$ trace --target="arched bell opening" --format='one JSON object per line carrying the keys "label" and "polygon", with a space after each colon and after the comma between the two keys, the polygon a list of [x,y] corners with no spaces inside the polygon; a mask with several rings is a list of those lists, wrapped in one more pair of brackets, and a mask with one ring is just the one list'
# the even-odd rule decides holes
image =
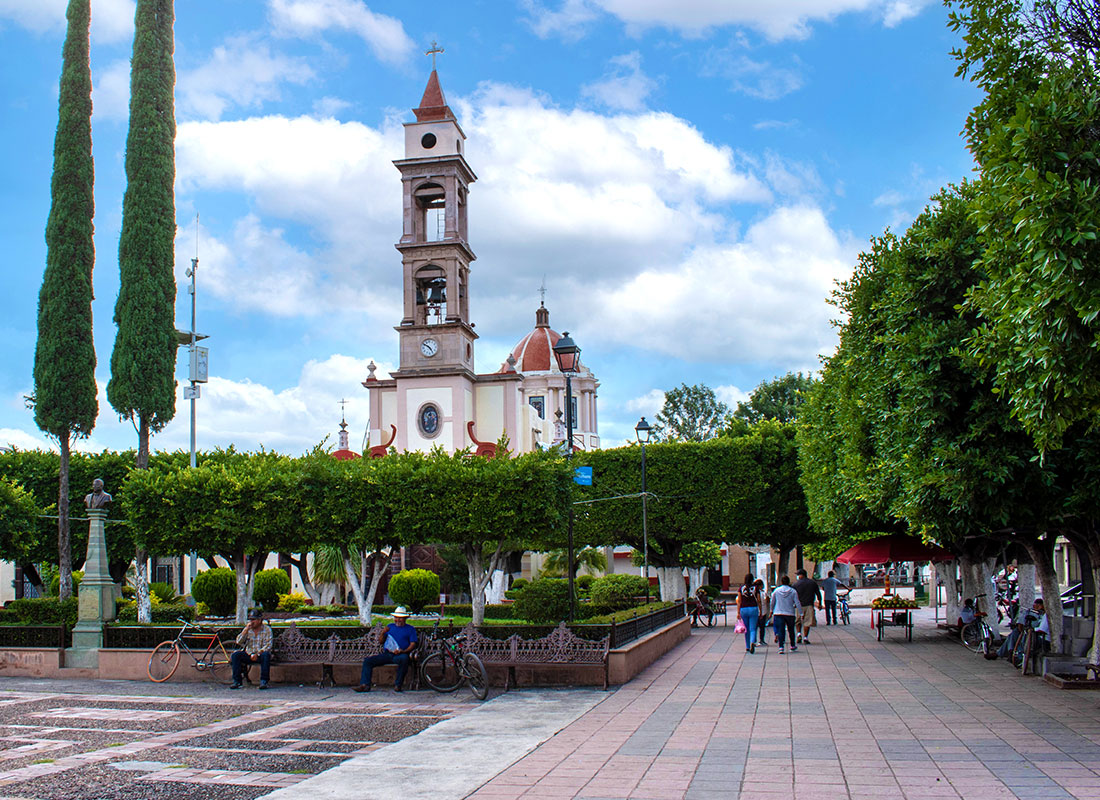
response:
{"label": "arched bell opening", "polygon": [[417,270],[415,274],[416,298],[416,324],[438,324],[443,321],[447,299],[447,289],[445,272],[441,267],[434,265],[428,265]]}
{"label": "arched bell opening", "polygon": [[446,192],[442,186],[433,182],[421,184],[414,192],[414,199],[417,211],[416,232],[418,241],[440,241],[446,238],[446,224],[445,220],[446,202]]}

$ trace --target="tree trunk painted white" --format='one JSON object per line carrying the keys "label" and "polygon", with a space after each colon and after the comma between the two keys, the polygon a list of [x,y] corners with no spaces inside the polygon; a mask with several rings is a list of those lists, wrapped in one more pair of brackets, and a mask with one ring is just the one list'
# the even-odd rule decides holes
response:
{"label": "tree trunk painted white", "polygon": [[137,548],[135,555],[135,582],[137,613],[138,623],[151,623],[151,605],[148,575],[148,552],[141,548]]}
{"label": "tree trunk painted white", "polygon": [[[356,568],[349,553],[343,552],[343,561],[347,583],[351,587],[356,603],[360,625],[371,627],[373,616],[373,601],[392,553],[392,548],[384,548],[367,557],[369,563],[363,564],[364,554],[356,553],[360,561],[359,575],[356,574]],[[365,587],[363,581],[369,564],[371,568],[371,579],[369,588]]]}
{"label": "tree trunk painted white", "polygon": [[334,604],[337,600],[337,594],[338,584],[328,582],[317,585],[310,594],[314,605],[327,605]]}
{"label": "tree trunk painted white", "polygon": [[944,618],[947,624],[952,625],[956,623],[959,617],[959,593],[957,575],[957,564],[955,560],[946,562],[935,563],[935,574],[936,578],[943,581],[944,587]]}
{"label": "tree trunk painted white", "polygon": [[970,558],[966,556],[960,556],[958,559],[959,587],[958,586],[960,606],[964,604],[967,599],[973,600],[976,593],[975,589],[976,581],[974,570],[974,565]]}
{"label": "tree trunk painted white", "polygon": [[847,584],[851,576],[851,565],[834,562],[833,568],[836,578],[846,584]]}
{"label": "tree trunk painted white", "polygon": [[486,590],[492,574],[499,569],[502,559],[503,540],[497,544],[493,554],[485,564],[484,553],[481,544],[465,543],[463,548],[468,570],[468,575],[471,594],[472,616],[472,622],[475,626],[484,625]]}
{"label": "tree trunk painted white", "polygon": [[1049,546],[1044,542],[1024,543],[1033,560],[1035,572],[1042,594],[1050,628],[1050,645],[1052,653],[1061,653],[1063,648],[1064,612],[1059,585],[1053,559],[1053,545]]}
{"label": "tree trunk painted white", "polygon": [[486,590],[486,604],[498,604],[502,602],[507,584],[507,575],[502,569],[497,569],[492,572]]}
{"label": "tree trunk painted white", "polygon": [[688,590],[689,596],[694,596],[698,589],[703,585],[707,567],[699,568],[688,568],[687,571],[689,583]]}
{"label": "tree trunk painted white", "polygon": [[[976,594],[986,594],[979,606],[988,615],[987,621],[994,623],[996,619],[996,595],[993,577],[997,561],[997,558],[988,558],[976,563],[976,577],[980,587]],[[996,629],[996,625],[990,626]]]}
{"label": "tree trunk painted white", "polygon": [[[1093,664],[1100,664],[1100,604],[1096,603],[1094,597],[1093,610],[1093,632],[1092,643],[1088,655],[1089,662]],[[1091,572],[1095,587],[1100,587],[1100,559],[1097,558],[1100,548],[1090,547]]]}
{"label": "tree trunk painted white", "polygon": [[1016,573],[1017,577],[1018,597],[1018,604],[1020,609],[1030,609],[1035,601],[1036,568],[1035,564],[1029,563],[1018,564]]}
{"label": "tree trunk painted white", "polygon": [[685,595],[684,591],[683,568],[679,566],[675,567],[655,567],[658,576],[662,601],[674,601],[683,599]]}

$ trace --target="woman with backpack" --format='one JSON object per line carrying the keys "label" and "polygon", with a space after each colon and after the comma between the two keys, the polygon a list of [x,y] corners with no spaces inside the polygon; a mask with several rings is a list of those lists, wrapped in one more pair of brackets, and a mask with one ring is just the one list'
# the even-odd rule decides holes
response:
{"label": "woman with backpack", "polygon": [[753,574],[745,574],[745,579],[740,589],[737,600],[738,617],[745,627],[745,633],[746,652],[753,653],[755,652],[759,614],[759,597],[756,589]]}

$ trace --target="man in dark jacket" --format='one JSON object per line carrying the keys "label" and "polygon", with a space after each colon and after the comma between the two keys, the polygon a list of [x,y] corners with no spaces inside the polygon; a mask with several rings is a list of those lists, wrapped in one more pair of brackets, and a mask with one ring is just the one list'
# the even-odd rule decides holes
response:
{"label": "man in dark jacket", "polygon": [[803,568],[796,572],[797,579],[793,586],[798,595],[799,601],[802,608],[802,614],[799,623],[801,627],[801,633],[798,638],[798,642],[810,643],[809,636],[810,628],[816,624],[815,611],[815,603],[819,609],[821,600],[821,591],[817,582],[807,576],[807,572]]}

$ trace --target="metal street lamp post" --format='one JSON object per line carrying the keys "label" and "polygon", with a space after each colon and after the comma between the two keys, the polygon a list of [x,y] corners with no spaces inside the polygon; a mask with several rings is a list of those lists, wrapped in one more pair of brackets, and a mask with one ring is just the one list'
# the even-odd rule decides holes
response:
{"label": "metal street lamp post", "polygon": [[641,470],[642,504],[643,550],[643,561],[646,589],[646,601],[648,605],[650,588],[649,575],[648,550],[646,466],[645,447],[650,440],[652,429],[643,416],[635,429],[637,440],[641,447]]}
{"label": "metal street lamp post", "polygon": [[[580,349],[566,331],[553,347],[554,355],[560,370],[566,376],[566,425],[567,457],[571,462],[574,446],[573,437],[574,421],[571,378],[578,370]],[[575,614],[574,575],[574,537],[573,533],[574,515],[572,504],[570,504],[568,523],[567,548],[567,568],[569,603],[568,621],[573,623]]]}

